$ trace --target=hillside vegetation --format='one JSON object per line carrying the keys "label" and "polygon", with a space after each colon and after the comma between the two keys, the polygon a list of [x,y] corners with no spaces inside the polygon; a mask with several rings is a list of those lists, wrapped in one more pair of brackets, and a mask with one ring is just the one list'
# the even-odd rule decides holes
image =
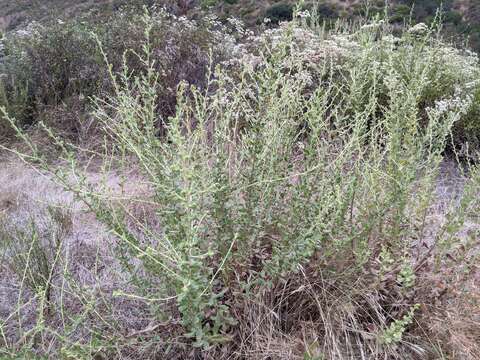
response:
{"label": "hillside vegetation", "polygon": [[[127,0],[82,0],[78,1],[66,0],[20,0],[16,1],[0,0],[0,31],[10,31],[21,28],[33,21],[44,23],[58,19],[81,19],[91,21],[108,22],[108,18],[122,9],[135,9],[140,12],[143,6],[154,7],[164,7],[176,15],[200,19],[206,11],[213,11],[222,22],[231,17],[239,18],[250,28],[258,29],[263,23],[265,18],[269,19],[271,24],[276,25],[281,21],[291,21],[297,0]],[[452,41],[463,47],[467,44],[476,51],[480,51],[480,3],[474,0],[387,0],[390,23],[401,26],[405,23],[420,22],[431,24],[435,19],[438,9],[443,8],[443,32]],[[385,13],[385,0],[302,0],[302,8],[311,10],[316,7],[320,19],[331,23],[339,19],[351,21],[360,17],[371,16]]]}
{"label": "hillside vegetation", "polygon": [[[410,0],[389,0],[388,5],[389,21],[393,24],[402,24],[409,21],[430,23],[434,21],[438,9],[443,8],[443,23],[447,34],[460,42],[468,39],[470,46],[476,49],[480,49],[480,5],[477,1],[465,0],[424,0],[420,1]],[[260,24],[264,17],[269,17],[275,22],[286,20],[291,20],[294,8],[297,1],[293,0],[265,0],[261,1],[237,0],[205,0],[204,3],[212,4],[221,17],[235,16],[243,19],[249,25]],[[385,10],[385,0],[364,1],[360,0],[325,0],[321,1],[303,1],[303,7],[309,9],[317,6],[319,14],[324,20],[351,19],[361,16],[371,16],[378,13],[383,14]]]}
{"label": "hillside vegetation", "polygon": [[[11,27],[1,40],[0,85],[0,359],[402,359],[478,359],[480,355],[480,220],[480,66],[478,55],[450,37],[440,15],[422,22],[397,20],[381,9],[355,13],[355,21],[330,21],[322,7],[310,8],[304,3],[293,6],[290,21],[275,21],[269,2],[257,2],[266,12],[255,26],[227,16],[228,9],[240,10],[240,2],[179,2],[164,8],[141,2],[124,7],[113,2],[85,6],[90,12],[69,13],[69,2],[56,2],[62,17],[39,13],[35,21]],[[449,12],[463,11],[458,3]],[[15,6],[12,11],[33,13]]]}

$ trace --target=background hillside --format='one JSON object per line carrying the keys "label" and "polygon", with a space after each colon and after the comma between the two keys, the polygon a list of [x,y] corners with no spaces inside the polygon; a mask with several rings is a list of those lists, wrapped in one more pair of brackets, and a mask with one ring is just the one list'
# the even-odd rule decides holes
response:
{"label": "background hillside", "polygon": [[[0,31],[12,30],[33,20],[42,21],[58,17],[102,17],[107,16],[125,6],[152,6],[156,4],[162,6],[167,6],[172,10],[183,15],[188,14],[193,15],[198,14],[198,9],[212,9],[222,18],[233,16],[241,18],[250,26],[261,24],[265,17],[269,17],[276,21],[290,19],[293,8],[297,1],[293,0],[143,0],[47,0],[43,1],[35,0],[0,0]],[[446,26],[452,35],[469,36],[474,47],[478,48],[480,44],[480,2],[473,0],[424,0],[420,1],[410,0],[389,0],[391,21],[395,23],[401,23],[412,14],[415,21],[432,22],[438,7],[443,6]],[[310,1],[306,0],[305,7],[311,7],[316,3],[319,7],[319,12],[321,16],[328,19],[341,18],[350,18],[360,15],[364,15],[368,7],[369,13],[384,12],[385,0],[371,0],[367,8],[365,1],[361,0],[330,0]]]}
{"label": "background hillside", "polygon": [[[463,41],[468,38],[470,46],[476,49],[480,49],[480,2],[472,0],[389,0],[389,16],[392,23],[401,24],[408,20],[411,14],[413,22],[422,22],[431,23],[434,19],[438,9],[443,6],[444,14],[445,33],[457,40]],[[239,16],[250,25],[261,23],[264,17],[270,17],[275,22],[281,20],[290,20],[293,8],[297,1],[280,0],[213,0],[216,10],[223,16]],[[323,1],[305,1],[305,7],[309,8],[317,3],[320,16],[326,19],[334,19],[339,18],[350,19],[367,14],[384,13],[385,5],[385,0],[373,0],[368,2],[360,0],[325,0]]]}
{"label": "background hillside", "polygon": [[17,0],[13,1],[9,0],[0,0],[0,30],[7,31],[16,29],[32,21],[47,21],[56,18],[71,18],[97,15],[107,16],[120,7],[128,3],[148,4],[148,1],[138,0],[129,1],[123,0]]}

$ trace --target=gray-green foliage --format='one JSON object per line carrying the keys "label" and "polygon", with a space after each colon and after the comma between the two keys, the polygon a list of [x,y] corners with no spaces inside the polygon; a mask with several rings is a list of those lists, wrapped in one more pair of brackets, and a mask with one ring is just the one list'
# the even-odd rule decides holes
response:
{"label": "gray-green foliage", "polygon": [[[176,113],[168,119],[158,117],[156,110],[159,82],[151,47],[149,19],[146,15],[145,43],[137,61],[146,67],[143,73],[132,76],[127,67],[120,73],[110,72],[114,93],[110,97],[96,98],[94,115],[104,129],[107,139],[103,156],[105,173],[113,166],[120,172],[136,165],[149,192],[145,198],[132,198],[124,202],[89,185],[72,148],[47,130],[62,151],[62,159],[70,163],[78,181],[72,184],[70,172],[57,170],[53,174],[57,181],[76,194],[118,238],[118,257],[137,286],[138,294],[157,306],[158,299],[175,300],[185,336],[204,348],[229,340],[229,333],[242,318],[231,311],[235,303],[246,297],[261,299],[263,293],[308,268],[322,268],[343,279],[349,289],[359,283],[363,293],[377,293],[380,286],[387,287],[392,299],[413,289],[413,294],[398,312],[390,305],[368,316],[384,331],[377,334],[378,340],[385,339],[386,353],[397,348],[388,346],[399,341],[412,321],[415,296],[415,266],[420,259],[411,250],[412,243],[423,231],[424,217],[432,203],[436,175],[453,124],[461,118],[472,103],[468,94],[454,92],[454,86],[470,80],[471,74],[457,73],[451,68],[450,55],[444,55],[445,64],[438,61],[438,55],[445,52],[444,46],[428,33],[419,37],[408,32],[400,39],[394,39],[378,22],[349,34],[317,35],[293,22],[265,35],[255,54],[246,53],[240,61],[210,69],[204,89],[183,83],[178,87]],[[156,228],[138,219],[132,230],[129,205],[148,203],[161,227]],[[367,341],[359,330],[346,327],[337,330],[337,340],[347,347]],[[455,240],[442,242],[444,230],[438,230],[440,249],[429,254],[439,261]],[[43,161],[24,132],[22,137],[32,146],[33,156],[43,170],[50,171],[50,165]],[[348,356],[329,342],[325,346],[336,356]],[[159,121],[167,128],[165,138],[158,137]],[[475,199],[469,197],[462,206],[467,209]],[[162,315],[175,317],[166,305]],[[380,355],[366,346],[371,357]],[[386,279],[393,274],[396,281],[389,283]],[[316,44],[298,42],[299,37]],[[378,261],[383,262],[381,271],[377,271]],[[395,320],[402,311],[409,313]]]}
{"label": "gray-green foliage", "polygon": [[[5,107],[8,113],[22,121],[28,120],[31,111],[29,87],[28,74],[30,69],[28,64],[25,60],[25,56],[20,50],[15,42],[7,40],[4,35],[0,40],[0,106]],[[3,117],[0,120],[0,138],[2,141],[11,137],[13,132],[7,121]],[[13,76],[14,73],[19,76]]]}

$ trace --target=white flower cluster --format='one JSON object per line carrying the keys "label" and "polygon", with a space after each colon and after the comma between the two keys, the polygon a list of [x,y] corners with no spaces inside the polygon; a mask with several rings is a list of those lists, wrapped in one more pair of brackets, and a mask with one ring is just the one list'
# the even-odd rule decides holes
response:
{"label": "white flower cluster", "polygon": [[232,17],[227,19],[227,21],[233,28],[236,34],[237,34],[242,37],[249,37],[254,35],[254,33],[252,30],[246,29],[244,24],[241,20]]}
{"label": "white flower cluster", "polygon": [[[282,56],[282,66],[288,69],[301,69],[295,72],[297,80],[307,85],[312,84],[317,72],[322,71],[326,65],[335,69],[343,67],[348,62],[353,61],[364,50],[355,35],[339,34],[332,33],[326,36],[307,27],[298,25],[294,23],[281,23],[278,27],[266,30],[257,36],[250,35],[246,42],[241,42],[233,45],[230,59],[223,64],[229,67],[243,67],[252,71],[266,64],[267,59],[264,54],[280,52],[286,52],[287,56]],[[383,22],[377,22],[374,26],[381,26]],[[397,42],[392,36],[391,43]]]}
{"label": "white flower cluster", "polygon": [[[189,19],[184,16],[177,16],[169,11],[164,7],[156,10],[152,15],[153,20],[160,26],[168,22],[168,31],[174,34],[195,34],[201,28],[205,35],[209,40],[209,45],[215,48],[215,52],[219,52],[230,55],[235,52],[235,48],[237,44],[236,35],[245,36],[250,36],[250,31],[245,30],[241,21],[234,19],[229,19],[228,23],[233,27],[233,33],[227,29],[227,26],[222,23],[215,14],[210,14],[200,20]],[[183,44],[177,42],[174,37],[168,40],[167,45],[164,50],[164,54],[171,59],[175,59],[177,54],[181,52]],[[194,46],[202,46],[202,44],[193,43]]]}
{"label": "white flower cluster", "polygon": [[12,36],[21,39],[29,39],[34,37],[38,35],[41,28],[41,26],[39,23],[32,21],[26,27],[22,28],[19,29],[14,32],[13,32]]}
{"label": "white flower cluster", "polygon": [[375,31],[379,29],[384,25],[385,21],[384,20],[381,20],[377,21],[373,21],[367,24],[365,24],[360,27],[360,31],[365,32],[365,31],[368,32]]}
{"label": "white flower cluster", "polygon": [[295,15],[299,18],[310,18],[311,16],[310,12],[308,11],[310,10],[303,10],[305,11],[300,11]]}
{"label": "white flower cluster", "polygon": [[427,33],[429,29],[427,25],[424,23],[419,23],[415,25],[408,30],[409,33],[416,36],[420,36],[425,34]]}
{"label": "white flower cluster", "polygon": [[218,20],[218,16],[217,15],[212,13],[213,14],[209,14],[203,19],[212,27],[221,27],[222,25],[222,23]]}
{"label": "white flower cluster", "polygon": [[441,116],[451,112],[464,113],[468,110],[471,105],[473,100],[470,95],[466,95],[462,97],[457,96],[441,100],[435,101],[435,106],[426,108],[427,113],[433,113],[437,115],[437,116]]}
{"label": "white flower cluster", "polygon": [[401,39],[397,37],[390,34],[387,35],[382,37],[381,41],[385,44],[387,44],[394,47],[399,45],[401,43]]}
{"label": "white flower cluster", "polygon": [[453,71],[456,72],[456,76],[468,81],[468,80],[473,81],[479,78],[479,60],[478,55],[470,51],[462,51],[449,46],[444,45],[439,48],[439,53],[438,55],[440,60]]}

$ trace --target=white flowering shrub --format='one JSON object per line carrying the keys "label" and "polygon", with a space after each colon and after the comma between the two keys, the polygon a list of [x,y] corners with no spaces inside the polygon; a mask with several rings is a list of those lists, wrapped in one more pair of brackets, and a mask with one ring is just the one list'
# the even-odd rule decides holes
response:
{"label": "white flowering shrub", "polygon": [[[302,71],[295,75],[307,78],[311,85],[310,90],[318,86],[328,67],[328,81],[333,81],[346,89],[351,88],[359,93],[351,93],[347,100],[351,104],[345,104],[345,110],[354,113],[369,105],[364,95],[368,88],[375,86],[376,95],[381,101],[380,106],[388,105],[388,83],[391,79],[391,69],[395,67],[398,78],[407,85],[418,86],[418,111],[425,116],[425,110],[434,106],[462,100],[470,103],[469,107],[452,129],[454,150],[464,149],[468,145],[472,153],[478,150],[478,123],[475,119],[478,100],[478,82],[480,71],[478,55],[468,50],[457,49],[445,43],[438,37],[436,27],[429,28],[424,24],[418,24],[407,30],[400,36],[394,36],[386,23],[382,21],[374,21],[346,32],[342,30],[326,34],[325,30],[311,24],[307,25],[300,16],[297,20],[304,25],[293,28],[286,22],[277,28],[267,30],[259,36],[250,36],[248,42],[237,45],[234,56],[228,61],[227,65],[248,64],[254,68],[261,68],[269,58],[265,56],[262,64],[262,55],[259,51],[266,43],[270,51],[277,50],[279,46],[283,46],[283,51],[291,55],[290,64],[284,63],[285,68],[291,68],[293,64],[303,63]],[[351,79],[356,73],[363,74],[365,89],[357,89]],[[286,46],[281,41],[287,37],[290,43]],[[419,66],[415,70],[411,66]]]}

